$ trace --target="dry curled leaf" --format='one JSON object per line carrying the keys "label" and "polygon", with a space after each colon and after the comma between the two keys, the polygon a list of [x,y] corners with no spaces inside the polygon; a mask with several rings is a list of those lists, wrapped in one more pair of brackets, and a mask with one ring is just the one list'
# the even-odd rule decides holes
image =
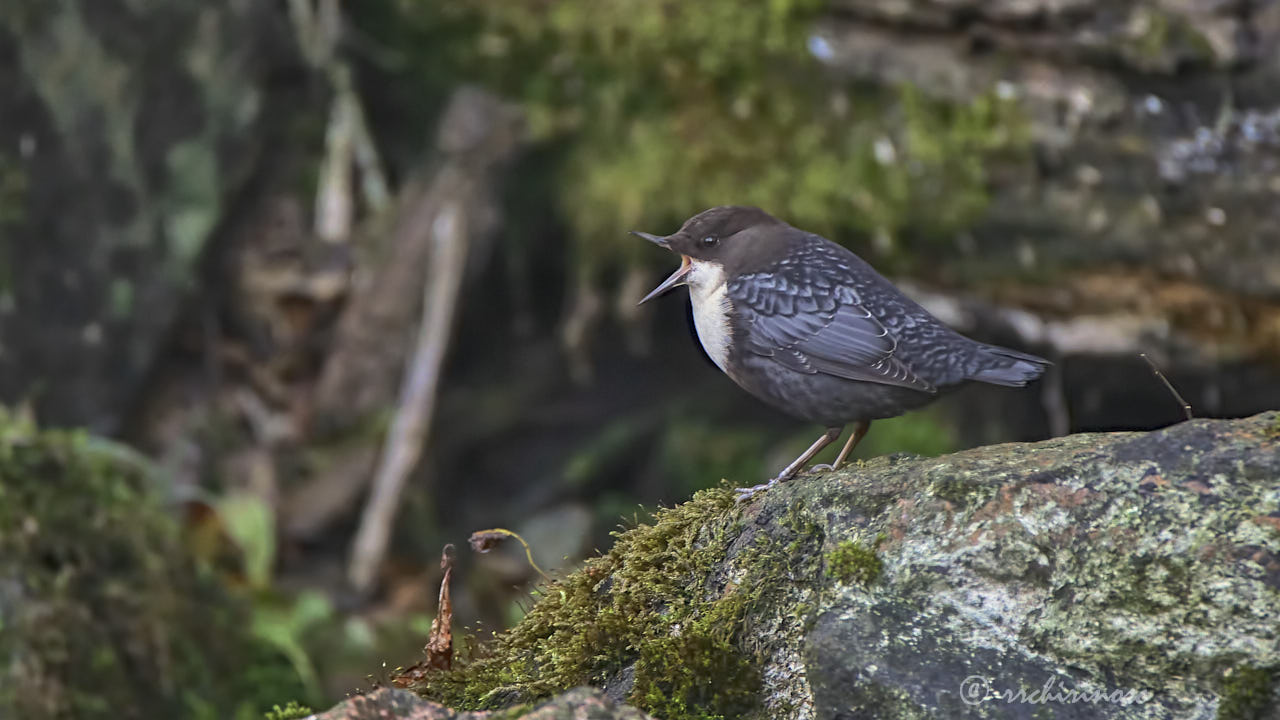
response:
{"label": "dry curled leaf", "polygon": [[441,565],[443,572],[441,581],[437,614],[432,622],[430,633],[424,649],[425,659],[402,671],[392,678],[392,684],[398,687],[409,687],[433,670],[451,670],[453,655],[452,630],[452,604],[450,590],[454,556],[454,544],[447,544],[442,550]]}
{"label": "dry curled leaf", "polygon": [[447,544],[442,552],[441,567],[444,572],[441,583],[437,613],[432,623],[431,630],[425,649],[428,667],[435,669],[451,669],[453,651],[451,627],[453,614],[450,590],[454,548],[453,544]]}

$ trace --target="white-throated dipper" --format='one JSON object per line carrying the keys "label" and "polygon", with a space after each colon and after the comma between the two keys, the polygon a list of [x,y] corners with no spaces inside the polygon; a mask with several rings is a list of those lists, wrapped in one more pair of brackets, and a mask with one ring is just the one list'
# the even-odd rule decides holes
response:
{"label": "white-throated dipper", "polygon": [[855,428],[831,468],[838,468],[876,419],[894,417],[927,404],[944,392],[969,381],[1021,387],[1038,378],[1050,362],[1033,355],[974,341],[951,329],[901,292],[853,252],[821,236],[800,230],[755,207],[725,206],[709,209],[688,219],[676,233],[663,237],[641,232],[632,232],[681,256],[681,267],[639,302],[643,303],[679,285],[689,285],[695,327],[701,344],[714,363],[743,389],[790,415],[826,426],[826,433],[767,484],[744,490],[744,496],[795,476],[819,451],[838,438],[848,423]]}

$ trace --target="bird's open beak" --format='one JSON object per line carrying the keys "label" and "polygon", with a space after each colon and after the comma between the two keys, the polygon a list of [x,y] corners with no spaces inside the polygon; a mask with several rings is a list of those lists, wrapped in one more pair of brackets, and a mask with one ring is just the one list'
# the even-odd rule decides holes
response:
{"label": "bird's open beak", "polygon": [[[643,298],[638,304],[642,304],[664,293],[674,287],[684,284],[685,277],[692,268],[690,260],[687,256],[682,256],[682,264],[676,271]],[[668,238],[638,231],[630,231],[633,235],[643,238],[666,249],[670,249]]]}
{"label": "bird's open beak", "polygon": [[664,293],[674,287],[685,284],[685,279],[692,267],[689,256],[681,255],[682,262],[680,267],[658,286],[640,300],[638,304],[643,304],[651,299]]}

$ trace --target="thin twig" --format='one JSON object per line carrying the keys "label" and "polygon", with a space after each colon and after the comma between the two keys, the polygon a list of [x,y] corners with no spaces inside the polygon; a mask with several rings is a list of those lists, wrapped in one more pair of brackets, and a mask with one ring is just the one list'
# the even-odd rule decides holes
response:
{"label": "thin twig", "polygon": [[448,202],[438,210],[431,225],[432,252],[424,285],[423,312],[416,343],[406,367],[398,404],[354,542],[347,576],[356,590],[363,592],[371,587],[387,547],[400,496],[407,479],[419,459],[433,417],[442,364],[447,350],[468,249],[469,230],[466,226],[466,213],[454,203]]}
{"label": "thin twig", "polygon": [[1194,419],[1191,403],[1189,404],[1145,352],[1138,355],[1145,360],[1153,372],[1167,388],[1181,406],[1188,421]]}
{"label": "thin twig", "polygon": [[333,100],[326,134],[324,158],[321,167],[316,195],[315,220],[315,235],[325,242],[344,243],[350,236],[355,214],[355,204],[353,194],[355,109],[359,105],[352,89],[339,87]]}
{"label": "thin twig", "polygon": [[368,208],[376,215],[383,213],[391,204],[391,193],[382,162],[370,132],[364,110],[353,89],[351,113],[354,159],[359,172],[361,193]]}
{"label": "thin twig", "polygon": [[351,234],[355,213],[353,177],[358,170],[361,193],[370,211],[378,215],[390,205],[391,194],[384,170],[369,130],[363,107],[353,82],[349,65],[336,50],[343,26],[338,0],[319,0],[318,7],[312,5],[312,0],[291,0],[289,5],[299,45],[310,64],[327,75],[334,93],[326,137],[326,145],[316,202],[315,227],[317,237],[329,242],[345,242]]}

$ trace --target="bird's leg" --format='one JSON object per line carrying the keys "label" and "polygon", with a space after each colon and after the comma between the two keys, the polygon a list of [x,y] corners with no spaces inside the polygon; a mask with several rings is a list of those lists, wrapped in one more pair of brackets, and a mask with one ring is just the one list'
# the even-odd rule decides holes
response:
{"label": "bird's leg", "polygon": [[838,438],[843,431],[843,427],[831,427],[794,461],[784,468],[777,476],[766,483],[749,488],[737,488],[739,502],[748,499],[758,491],[769,488],[780,482],[786,482],[792,478],[820,451]]}
{"label": "bird's leg", "polygon": [[859,421],[854,424],[854,428],[850,437],[841,451],[833,463],[829,465],[823,464],[813,466],[812,470],[838,470],[844,463],[847,457],[869,430],[870,421]]}

